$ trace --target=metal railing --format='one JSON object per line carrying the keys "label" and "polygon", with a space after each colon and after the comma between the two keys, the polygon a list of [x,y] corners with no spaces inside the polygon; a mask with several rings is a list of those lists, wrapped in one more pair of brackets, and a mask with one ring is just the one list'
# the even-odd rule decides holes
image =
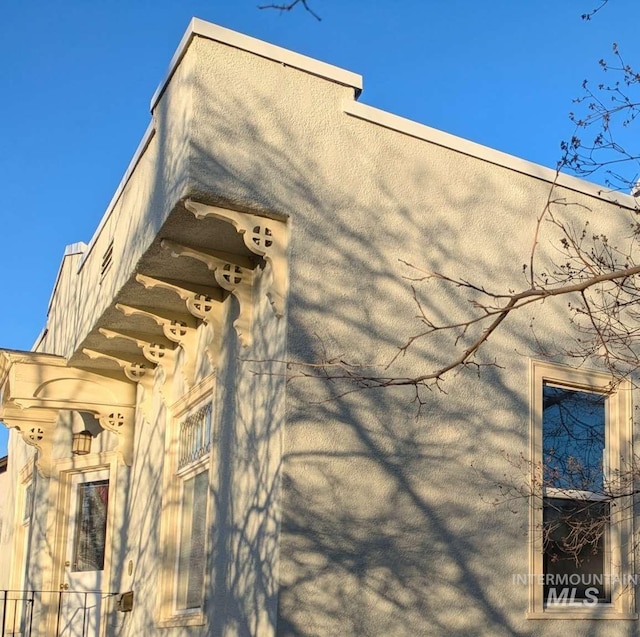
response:
{"label": "metal railing", "polygon": [[92,637],[98,634],[100,625],[107,609],[106,601],[116,594],[97,591],[74,591],[70,590],[50,591],[28,590],[23,591],[7,590],[0,590],[0,637],[55,637]]}

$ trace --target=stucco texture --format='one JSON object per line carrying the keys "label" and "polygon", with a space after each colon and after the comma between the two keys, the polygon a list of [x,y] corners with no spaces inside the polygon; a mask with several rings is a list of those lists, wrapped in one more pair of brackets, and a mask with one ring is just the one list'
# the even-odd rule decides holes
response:
{"label": "stucco texture", "polygon": [[[353,385],[303,378],[305,367],[290,366],[284,445],[279,607],[275,633],[282,636],[467,635],[487,636],[562,635],[575,630],[576,623],[526,620],[528,588],[512,584],[512,574],[529,572],[528,503],[523,500],[495,507],[496,484],[514,470],[508,459],[529,450],[529,360],[541,353],[530,324],[535,314],[536,333],[543,343],[567,342],[569,328],[565,300],[512,316],[489,341],[478,361],[497,361],[500,366],[448,375],[442,391],[427,392],[419,411],[411,389],[355,391]],[[550,183],[346,115],[341,104],[354,99],[353,90],[230,47],[196,38],[187,55],[195,56],[193,114],[190,178],[201,198],[231,207],[288,216],[291,228],[287,355],[290,361],[309,365],[338,359],[361,365],[385,365],[406,340],[421,329],[407,276],[416,274],[402,262],[486,284],[497,290],[523,287],[522,266],[529,259],[536,219],[548,200]],[[586,195],[559,189],[556,194],[580,205],[563,210],[579,223],[589,216],[593,230],[613,236],[627,232],[628,211]],[[417,376],[452,358],[452,338],[419,341],[385,374]],[[418,298],[431,317],[448,324],[469,315],[468,294],[444,285],[418,286]],[[581,635],[631,635],[634,622],[579,622]],[[542,253],[552,254],[559,236],[545,226],[540,243]]]}

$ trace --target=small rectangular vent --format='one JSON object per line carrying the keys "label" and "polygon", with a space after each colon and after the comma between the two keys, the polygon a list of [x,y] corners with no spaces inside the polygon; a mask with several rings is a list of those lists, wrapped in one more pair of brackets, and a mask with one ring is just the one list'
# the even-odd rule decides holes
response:
{"label": "small rectangular vent", "polygon": [[102,281],[108,272],[111,266],[113,258],[113,251],[114,243],[112,238],[109,244],[103,255],[102,259],[101,268],[101,272],[100,277]]}

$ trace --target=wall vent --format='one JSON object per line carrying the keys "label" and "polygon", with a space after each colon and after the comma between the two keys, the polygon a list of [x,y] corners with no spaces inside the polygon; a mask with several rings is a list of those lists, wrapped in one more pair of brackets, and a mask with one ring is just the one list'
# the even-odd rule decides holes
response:
{"label": "wall vent", "polygon": [[102,257],[100,276],[100,281],[102,282],[109,270],[111,266],[113,258],[113,251],[114,243],[113,238],[109,244]]}

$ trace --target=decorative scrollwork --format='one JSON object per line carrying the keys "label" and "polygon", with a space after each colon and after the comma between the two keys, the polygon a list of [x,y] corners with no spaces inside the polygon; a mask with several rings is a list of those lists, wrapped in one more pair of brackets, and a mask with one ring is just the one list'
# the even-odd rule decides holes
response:
{"label": "decorative scrollwork", "polygon": [[273,246],[273,233],[270,227],[266,226],[255,225],[253,229],[251,235],[251,240],[256,247],[267,249]]}
{"label": "decorative scrollwork", "polygon": [[286,256],[289,237],[286,222],[223,208],[208,205],[189,199],[185,201],[185,207],[199,220],[210,217],[231,223],[241,235],[248,250],[264,258],[271,267],[271,281],[267,293],[277,317],[281,317],[284,313],[284,307],[288,286],[288,278]]}
{"label": "decorative scrollwork", "polygon": [[[165,239],[162,239],[162,246],[170,250],[175,257],[189,257],[205,263],[212,272],[218,285],[229,292],[237,298],[240,308],[239,316],[234,322],[234,326],[243,345],[250,346],[252,339],[252,323],[253,303],[252,294],[254,278],[254,270],[226,260],[210,253]],[[249,263],[246,258],[237,258],[243,263]]]}
{"label": "decorative scrollwork", "polygon": [[43,440],[44,432],[42,428],[38,427],[31,427],[28,431],[27,436],[31,442],[35,444]]}
{"label": "decorative scrollwork", "polygon": [[123,414],[119,412],[113,412],[105,417],[107,428],[112,429],[118,429],[123,426],[125,422],[125,418]]}
{"label": "decorative scrollwork", "polygon": [[214,301],[211,297],[204,295],[195,295],[192,302],[193,307],[199,314],[203,316],[212,311],[217,301]]}
{"label": "decorative scrollwork", "polygon": [[166,356],[167,348],[163,344],[159,343],[152,343],[142,348],[143,352],[146,358],[153,362],[157,364]]}
{"label": "decorative scrollwork", "polygon": [[[178,295],[186,304],[188,312],[194,317],[203,321],[212,327],[214,336],[207,346],[207,354],[213,367],[217,367],[220,353],[223,306],[223,302],[226,297],[226,292],[216,287],[210,287],[183,281],[164,279],[138,273],[135,280],[148,289],[159,289],[168,290]],[[143,350],[145,357],[149,355]]]}
{"label": "decorative scrollwork", "polygon": [[132,363],[133,364],[126,365],[123,369],[126,377],[131,381],[136,382],[142,379],[145,375],[147,371],[146,367],[142,364]]}
{"label": "decorative scrollwork", "polygon": [[[239,266],[229,263],[225,263],[222,268],[216,271],[216,279],[223,279],[218,283],[231,287],[239,286],[243,280],[243,269]],[[220,272],[219,277],[218,272]]]}
{"label": "decorative scrollwork", "polygon": [[188,327],[185,322],[178,320],[173,320],[169,325],[165,326],[165,334],[169,339],[179,343],[184,339],[188,332]]}

